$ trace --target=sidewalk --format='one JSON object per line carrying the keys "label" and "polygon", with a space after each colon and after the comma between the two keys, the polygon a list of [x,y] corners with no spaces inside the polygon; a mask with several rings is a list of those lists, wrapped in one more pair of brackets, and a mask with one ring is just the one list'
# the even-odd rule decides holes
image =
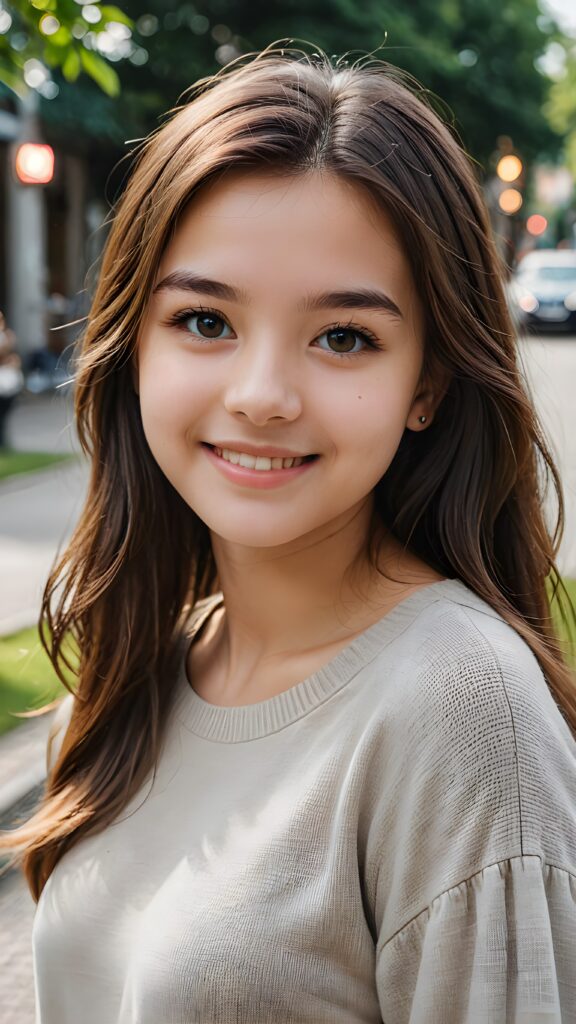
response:
{"label": "sidewalk", "polygon": [[[18,475],[0,482],[0,635],[7,635],[25,627],[38,625],[41,593],[57,549],[62,547],[76,520],[87,480],[87,466],[82,458],[33,473]],[[19,450],[32,450],[78,454],[80,450],[73,425],[73,395],[61,391],[40,395],[22,395],[9,420],[7,433],[12,446]],[[54,712],[24,721],[0,739],[0,815],[4,814],[28,792],[44,780],[47,736]]]}
{"label": "sidewalk", "polygon": [[35,904],[20,873],[15,871],[0,880],[0,920],[2,924],[0,931],[0,1021],[4,1024],[34,1024],[35,1018],[31,936],[35,909]]}
{"label": "sidewalk", "polygon": [[[39,612],[39,595],[57,546],[74,520],[84,491],[87,474],[85,463],[81,460],[0,481],[0,564],[2,568],[2,584],[0,588],[0,636],[37,623]],[[0,1021],[4,1024],[35,1024],[31,936],[35,906],[19,869],[0,876]],[[0,738],[0,816],[5,813],[0,828],[14,827],[19,818],[26,819],[32,811],[24,798],[44,782],[47,737],[55,712],[27,720]],[[9,419],[7,431],[11,445],[17,449],[56,452],[80,452],[73,426],[72,394],[58,393],[22,396]]]}
{"label": "sidewalk", "polygon": [[38,622],[41,594],[58,547],[71,531],[80,510],[80,503],[86,488],[88,465],[82,455],[73,424],[73,395],[62,391],[38,396],[23,394],[11,414],[7,428],[9,442],[16,450],[71,454],[77,458],[34,472],[18,474],[0,482],[0,635],[6,635]]}
{"label": "sidewalk", "polygon": [[48,733],[55,714],[55,710],[25,721],[0,737],[0,817],[8,812],[33,789],[44,782],[46,775],[46,754]]}
{"label": "sidewalk", "polygon": [[[0,635],[7,635],[38,623],[41,593],[58,547],[62,547],[75,522],[86,484],[87,468],[83,459],[63,463],[34,473],[18,475],[0,482]],[[37,396],[22,395],[9,420],[8,434],[11,445],[18,450],[37,450],[78,454],[80,450],[73,425],[73,395],[61,391]],[[31,789],[45,778],[46,740],[53,716],[52,712],[47,715],[25,721],[0,738],[0,814],[5,813]]]}

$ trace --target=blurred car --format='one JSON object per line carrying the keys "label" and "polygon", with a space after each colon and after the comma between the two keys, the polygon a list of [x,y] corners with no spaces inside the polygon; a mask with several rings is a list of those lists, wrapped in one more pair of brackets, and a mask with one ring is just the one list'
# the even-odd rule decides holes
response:
{"label": "blurred car", "polygon": [[508,300],[512,314],[519,327],[527,329],[538,329],[576,332],[576,250],[552,250],[540,249],[529,253],[520,261],[508,285]]}

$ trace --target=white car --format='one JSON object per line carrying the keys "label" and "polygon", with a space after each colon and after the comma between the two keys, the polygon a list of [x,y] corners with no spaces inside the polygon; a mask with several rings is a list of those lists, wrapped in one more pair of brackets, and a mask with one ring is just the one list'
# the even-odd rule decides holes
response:
{"label": "white car", "polygon": [[576,250],[563,250],[541,249],[529,253],[519,263],[507,287],[509,305],[514,318],[519,327],[571,332],[576,332]]}

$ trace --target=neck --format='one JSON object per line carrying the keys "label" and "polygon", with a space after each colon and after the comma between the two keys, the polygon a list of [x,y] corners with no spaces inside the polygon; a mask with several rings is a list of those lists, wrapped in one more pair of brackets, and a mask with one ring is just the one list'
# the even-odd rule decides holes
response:
{"label": "neck", "polygon": [[227,542],[213,534],[212,543],[225,608],[216,641],[221,651],[222,664],[228,679],[248,678],[261,668],[267,669],[347,641],[379,619],[410,591],[440,578],[418,560],[406,554],[399,544],[381,526],[379,530],[379,572],[370,565],[365,550],[373,509],[372,500],[365,502],[339,521],[278,548],[248,549]]}

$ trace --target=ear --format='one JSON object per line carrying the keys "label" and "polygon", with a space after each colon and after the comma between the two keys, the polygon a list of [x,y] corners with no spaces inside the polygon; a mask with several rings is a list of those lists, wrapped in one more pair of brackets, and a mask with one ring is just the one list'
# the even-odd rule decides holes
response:
{"label": "ear", "polygon": [[452,375],[443,367],[437,367],[433,373],[423,376],[420,381],[406,421],[406,428],[415,431],[421,431],[427,429],[433,421],[436,412],[449,387]]}

